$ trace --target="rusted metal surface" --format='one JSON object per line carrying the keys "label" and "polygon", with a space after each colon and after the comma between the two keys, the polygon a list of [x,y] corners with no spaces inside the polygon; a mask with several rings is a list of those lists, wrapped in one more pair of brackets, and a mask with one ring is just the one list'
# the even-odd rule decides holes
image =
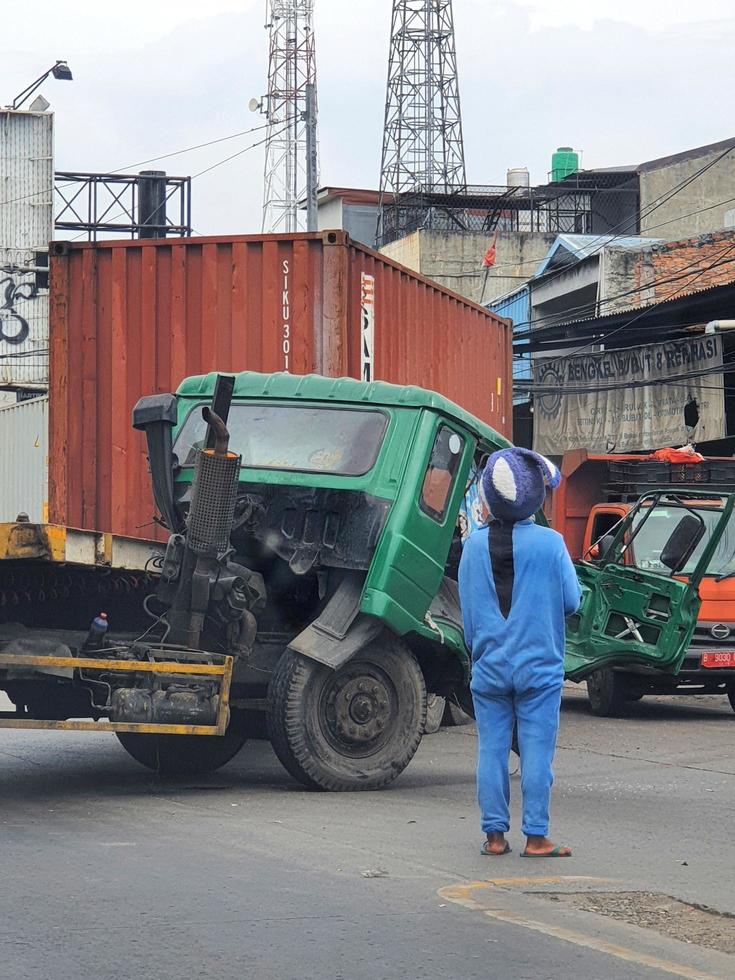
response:
{"label": "rusted metal surface", "polygon": [[155,542],[115,535],[109,533],[86,531],[54,525],[38,524],[27,522],[0,523],[0,561],[31,560],[42,560],[66,565],[87,566],[144,571],[150,566],[154,557],[161,554],[160,546]]}
{"label": "rusted metal surface", "polygon": [[512,421],[511,340],[508,322],[367,249],[352,243],[342,231],[316,234],[73,244],[53,243],[51,262],[51,360],[49,510],[52,522],[161,539],[151,520],[153,512],[143,437],[131,428],[131,409],[141,395],[174,390],[185,376],[214,370],[307,373],[370,378],[434,388],[508,435]]}

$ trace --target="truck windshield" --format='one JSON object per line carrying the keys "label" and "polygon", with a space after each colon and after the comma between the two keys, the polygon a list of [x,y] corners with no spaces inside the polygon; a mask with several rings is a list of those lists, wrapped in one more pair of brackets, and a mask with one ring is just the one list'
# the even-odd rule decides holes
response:
{"label": "truck windshield", "polygon": [[[380,410],[347,409],[309,405],[267,405],[255,403],[242,404],[232,403],[229,414],[230,449],[241,455],[243,467],[337,474],[355,476],[367,473],[375,463],[388,422],[388,416]],[[181,466],[192,466],[195,460],[195,449],[203,446],[207,426],[201,415],[201,405],[190,412],[176,440],[174,450]]]}
{"label": "truck windshield", "polygon": [[[669,570],[660,561],[661,553],[666,542],[683,515],[688,512],[685,508],[674,505],[655,506],[636,536],[632,544],[633,562],[639,568],[670,574]],[[708,567],[706,574],[715,576],[729,575],[735,571],[735,525],[731,517]],[[714,530],[722,510],[713,504],[707,507],[695,506],[691,508],[704,520],[706,531],[687,564],[680,574],[686,575],[694,570]],[[646,513],[642,512],[634,519],[633,530],[639,525]]]}

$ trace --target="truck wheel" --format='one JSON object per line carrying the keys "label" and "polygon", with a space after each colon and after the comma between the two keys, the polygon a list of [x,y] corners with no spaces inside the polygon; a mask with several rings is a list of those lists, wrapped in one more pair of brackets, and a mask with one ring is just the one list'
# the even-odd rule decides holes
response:
{"label": "truck wheel", "polygon": [[131,757],[144,766],[162,775],[192,775],[213,772],[226,764],[239,752],[246,740],[245,733],[231,723],[224,736],[164,735],[129,733],[116,733],[121,744]]}
{"label": "truck wheel", "polygon": [[587,687],[589,706],[592,714],[599,717],[614,717],[623,712],[627,696],[625,679],[623,675],[611,669],[602,669],[592,672],[587,678]]}
{"label": "truck wheel", "polygon": [[402,644],[391,636],[381,635],[356,654],[355,658],[336,671],[287,650],[279,661],[269,689],[268,722],[270,740],[278,758],[290,774],[309,788],[332,791],[371,790],[380,788],[395,779],[409,763],[418,748],[426,723],[426,694],[423,675],[415,658]]}

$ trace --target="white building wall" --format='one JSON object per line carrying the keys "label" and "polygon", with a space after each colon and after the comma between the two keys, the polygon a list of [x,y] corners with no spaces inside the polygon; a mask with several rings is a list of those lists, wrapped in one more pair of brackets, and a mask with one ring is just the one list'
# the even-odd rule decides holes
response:
{"label": "white building wall", "polygon": [[47,286],[39,281],[34,269],[39,267],[39,254],[47,260],[48,245],[53,233],[53,114],[3,110],[0,114],[0,385],[18,387],[45,387],[48,383],[48,329],[49,295]]}

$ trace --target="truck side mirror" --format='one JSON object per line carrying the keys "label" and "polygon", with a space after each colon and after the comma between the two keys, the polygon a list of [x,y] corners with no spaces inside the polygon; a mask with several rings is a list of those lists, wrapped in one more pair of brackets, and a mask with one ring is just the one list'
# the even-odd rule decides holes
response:
{"label": "truck side mirror", "polygon": [[663,548],[659,559],[663,565],[670,569],[672,574],[681,571],[686,565],[705,532],[705,525],[703,520],[692,514],[687,514],[681,518]]}
{"label": "truck side mirror", "polygon": [[133,428],[145,432],[150,468],[153,493],[156,506],[166,525],[173,533],[180,530],[181,521],[174,500],[173,448],[172,430],[177,421],[178,415],[176,397],[172,394],[160,394],[140,398],[133,410]]}

